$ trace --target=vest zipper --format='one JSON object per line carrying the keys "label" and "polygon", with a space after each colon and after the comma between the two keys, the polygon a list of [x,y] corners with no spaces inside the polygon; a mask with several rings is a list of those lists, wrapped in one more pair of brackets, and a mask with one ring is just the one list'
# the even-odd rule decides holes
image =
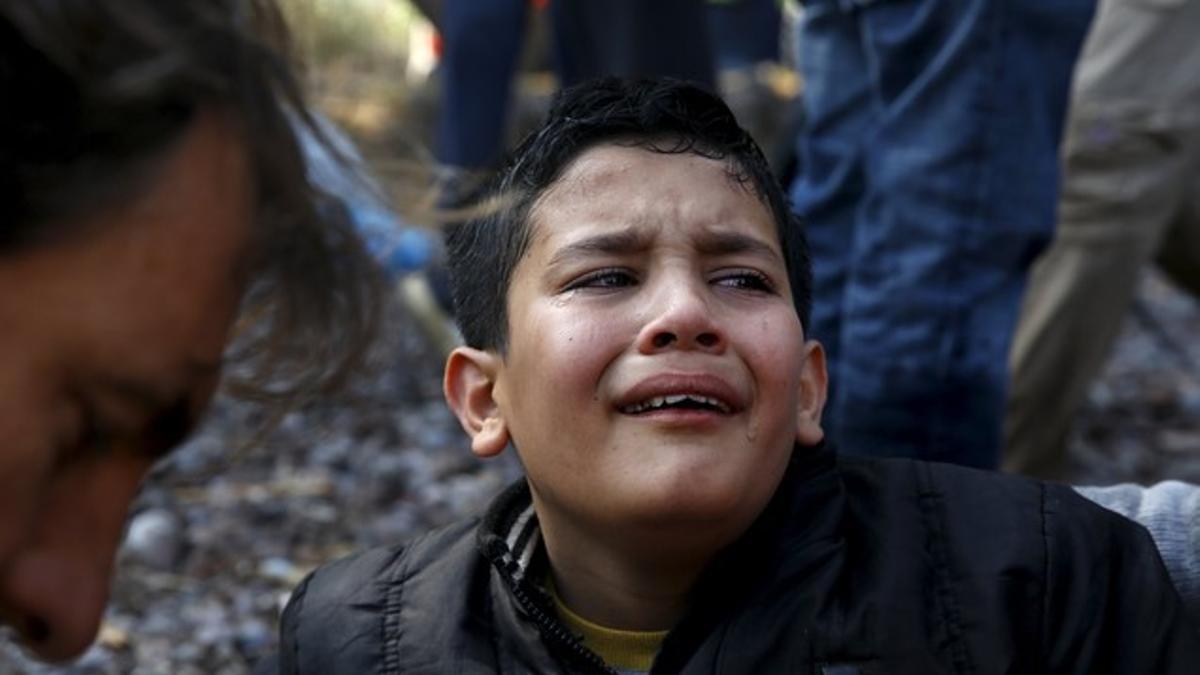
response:
{"label": "vest zipper", "polygon": [[606,675],[617,675],[616,671],[607,664],[597,655],[580,642],[575,636],[565,629],[559,620],[546,612],[521,588],[519,583],[510,583],[510,587],[514,597],[522,608],[534,621],[542,635],[567,650],[585,664]]}

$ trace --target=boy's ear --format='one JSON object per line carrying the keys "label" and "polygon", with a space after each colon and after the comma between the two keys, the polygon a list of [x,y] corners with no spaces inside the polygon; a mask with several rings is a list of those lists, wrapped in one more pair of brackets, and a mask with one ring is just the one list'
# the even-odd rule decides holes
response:
{"label": "boy's ear", "polygon": [[507,425],[493,396],[495,381],[501,365],[499,356],[491,352],[465,347],[458,347],[448,357],[444,372],[443,389],[445,398],[471,440],[472,453],[482,458],[494,457],[502,452],[509,442]]}
{"label": "boy's ear", "polygon": [[801,446],[812,446],[818,444],[825,436],[820,424],[822,412],[826,401],[828,379],[823,345],[814,340],[808,340],[803,347],[804,355],[800,384],[799,408],[797,416],[796,439]]}

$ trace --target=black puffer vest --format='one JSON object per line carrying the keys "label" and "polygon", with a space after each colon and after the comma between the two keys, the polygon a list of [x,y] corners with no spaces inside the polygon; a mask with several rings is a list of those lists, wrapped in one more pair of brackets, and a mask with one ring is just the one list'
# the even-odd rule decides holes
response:
{"label": "black puffer vest", "polygon": [[[944,465],[898,460],[848,460],[821,449],[798,451],[773,501],[751,529],[712,564],[698,586],[695,606],[665,640],[653,673],[800,673],[822,675],[971,673],[1200,674],[1200,648],[1151,540],[1141,527],[1084,500],[1066,487]],[[610,671],[559,622],[541,585],[546,563],[527,487],[522,482],[499,496],[483,518],[446,527],[403,546],[369,551],[316,570],[296,591],[283,617],[280,672],[290,675],[391,675],[401,673],[602,673]]]}

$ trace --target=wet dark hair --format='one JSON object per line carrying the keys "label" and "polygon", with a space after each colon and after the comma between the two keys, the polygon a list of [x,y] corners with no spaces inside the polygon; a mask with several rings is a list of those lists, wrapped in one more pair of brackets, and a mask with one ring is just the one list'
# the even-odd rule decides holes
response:
{"label": "wet dark hair", "polygon": [[290,66],[287,33],[278,8],[268,0],[57,0],[0,3],[0,200],[0,256],[71,235],[83,214],[131,199],[143,189],[158,163],[204,110],[217,110],[234,123],[250,157],[259,193],[250,285],[243,309],[243,332],[230,359],[236,365],[229,383],[236,394],[285,403],[316,395],[340,384],[354,368],[377,328],[379,279],[373,265],[337,202],[310,185],[293,125],[306,125],[319,137]]}
{"label": "wet dark hair", "polygon": [[719,98],[697,87],[673,80],[603,78],[560,91],[544,124],[521,143],[485,193],[490,204],[481,205],[482,216],[451,229],[447,243],[456,319],[467,345],[504,352],[507,339],[507,293],[515,267],[530,244],[530,213],[537,200],[551,187],[571,161],[590,148],[607,141],[664,153],[690,153],[727,162],[730,175],[760,198],[772,214],[787,269],[797,315],[807,329],[811,304],[811,267],[802,225],[791,211],[786,196],[757,145]]}

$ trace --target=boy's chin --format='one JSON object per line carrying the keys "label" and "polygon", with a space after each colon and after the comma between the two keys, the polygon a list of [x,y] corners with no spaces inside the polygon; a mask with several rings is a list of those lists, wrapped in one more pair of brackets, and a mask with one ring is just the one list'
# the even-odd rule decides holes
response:
{"label": "boy's chin", "polygon": [[676,477],[644,476],[634,485],[627,486],[611,514],[623,522],[612,524],[617,527],[643,531],[676,534],[688,531],[705,532],[707,536],[727,528],[737,529],[746,526],[755,519],[772,495],[777,483],[755,485],[750,481],[731,476],[724,480],[712,475],[701,477],[683,473]]}

